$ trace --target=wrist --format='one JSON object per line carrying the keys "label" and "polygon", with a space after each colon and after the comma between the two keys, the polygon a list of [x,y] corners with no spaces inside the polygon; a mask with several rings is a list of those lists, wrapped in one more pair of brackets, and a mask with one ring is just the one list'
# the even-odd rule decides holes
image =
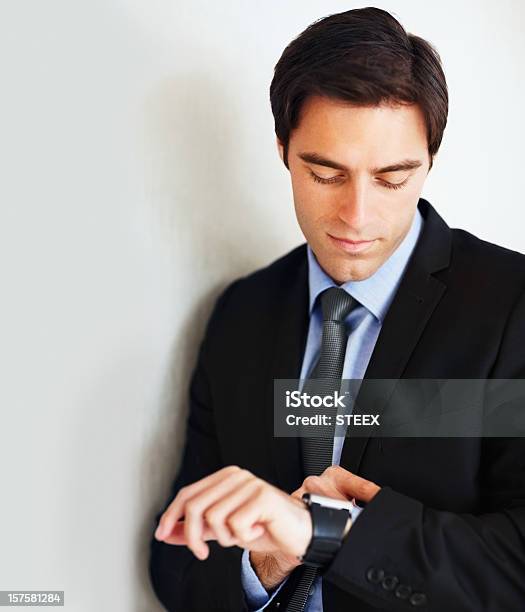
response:
{"label": "wrist", "polygon": [[249,559],[251,564],[260,581],[266,590],[270,591],[283,581],[301,562],[294,555],[287,555],[278,551],[272,553],[253,551],[249,551]]}

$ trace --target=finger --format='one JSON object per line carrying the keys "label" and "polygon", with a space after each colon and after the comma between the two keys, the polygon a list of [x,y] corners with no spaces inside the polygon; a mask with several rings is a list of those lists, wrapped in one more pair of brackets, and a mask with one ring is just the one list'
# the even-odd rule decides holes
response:
{"label": "finger", "polygon": [[[179,521],[174,527],[171,535],[166,537],[163,541],[164,543],[174,545],[187,545],[186,538],[184,534],[184,521]],[[204,541],[217,540],[216,535],[212,528],[205,524],[203,531],[202,537]],[[264,533],[265,529],[263,525],[254,526],[253,532],[254,538],[260,537]]]}
{"label": "finger", "polygon": [[231,531],[225,520],[227,517],[247,500],[251,498],[261,487],[261,483],[256,479],[252,479],[251,481],[243,483],[229,494],[227,497],[224,497],[206,509],[204,516],[206,522],[214,532],[217,540],[221,546],[227,547],[238,543],[237,539]]}
{"label": "finger", "polygon": [[211,474],[189,485],[182,487],[179,491],[177,495],[165,511],[160,520],[155,535],[156,539],[161,539],[170,533],[174,525],[183,515],[184,504],[192,497],[200,491],[221,480],[230,474],[241,469],[237,466],[227,466]]}
{"label": "finger", "polygon": [[349,498],[354,498],[368,503],[375,495],[379,491],[380,487],[371,481],[365,479],[352,473],[337,465],[333,465],[326,469],[323,473],[321,477],[333,482],[334,485],[338,490]]}
{"label": "finger", "polygon": [[183,515],[183,510],[185,502],[201,490],[213,483],[224,478],[224,470],[220,470],[189,485],[184,486],[180,488],[176,496],[169,505],[160,518],[159,523],[155,532],[155,537],[159,540],[163,540],[174,528],[176,523]]}
{"label": "finger", "polygon": [[224,497],[229,497],[234,490],[242,483],[248,480],[253,480],[254,476],[248,470],[242,470],[232,474],[221,481],[194,496],[186,503],[185,510],[184,532],[186,539],[188,548],[200,559],[206,558],[209,549],[203,540],[202,535],[204,524],[204,514],[208,507]]}
{"label": "finger", "polygon": [[[265,505],[275,503],[264,493],[259,492],[257,495],[252,496],[243,504],[239,506],[231,513],[225,519],[231,531],[238,540],[244,547],[256,538],[261,536],[266,530],[264,524],[268,510]],[[259,530],[263,527],[262,534]]]}
{"label": "finger", "polygon": [[186,539],[184,533],[184,521],[179,521],[174,527],[170,535],[166,536],[163,540],[163,542],[168,544],[175,545],[186,545]]}
{"label": "finger", "polygon": [[295,498],[301,499],[304,492],[306,492],[306,491],[303,485],[300,488],[291,493],[291,496]]}
{"label": "finger", "polygon": [[302,486],[290,495],[301,500],[304,493],[313,493],[323,495],[334,498],[348,500],[347,496],[341,493],[333,483],[333,480],[329,477],[312,475],[305,478]]}
{"label": "finger", "polygon": [[184,508],[186,502],[199,492],[220,481],[231,474],[241,470],[239,466],[227,466],[200,480],[192,484],[182,487],[174,499],[170,504],[161,517],[155,533],[156,539],[161,540],[170,534],[176,522],[183,516]]}
{"label": "finger", "polygon": [[[165,537],[163,541],[165,543],[175,545],[182,545],[187,546],[187,543],[184,531],[184,520],[177,522],[170,535]],[[215,534],[211,528],[205,525],[203,530],[202,537],[204,541],[211,540],[215,540],[216,538]]]}
{"label": "finger", "polygon": [[302,485],[306,492],[322,495],[336,499],[341,499],[347,501],[348,497],[343,494],[333,483],[333,481],[317,476],[308,476]]}
{"label": "finger", "polygon": [[[297,546],[296,537],[301,531],[299,517],[301,513],[308,514],[304,504],[277,489],[274,491],[270,488],[264,488],[229,515],[226,520],[232,532],[239,540],[244,548],[251,548],[252,542],[255,538],[254,533],[260,525],[264,525],[264,530],[269,538],[275,542],[276,547],[288,554],[296,554],[294,550],[289,550],[284,548]],[[284,540],[289,540],[288,544],[283,548]],[[293,509],[298,506],[299,512]]]}

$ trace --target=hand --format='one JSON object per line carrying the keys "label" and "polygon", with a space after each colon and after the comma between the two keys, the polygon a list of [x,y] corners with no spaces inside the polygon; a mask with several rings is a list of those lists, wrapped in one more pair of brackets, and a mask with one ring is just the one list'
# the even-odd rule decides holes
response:
{"label": "hand", "polygon": [[322,495],[329,497],[348,501],[354,499],[364,502],[369,502],[377,493],[381,488],[374,483],[356,475],[338,465],[333,465],[325,469],[321,476],[308,476],[303,482],[301,487],[292,493],[293,497],[301,499],[303,494],[307,492]]}
{"label": "hand", "polygon": [[[349,471],[337,465],[329,466],[320,476],[308,476],[303,482],[302,486],[291,494],[294,498],[301,499],[305,491],[347,501],[355,499],[365,502],[369,502],[381,488],[372,482],[355,475]],[[297,560],[286,556],[281,553],[268,554],[252,551],[250,553],[250,561],[263,586],[268,590],[283,580],[294,568],[297,564]]]}
{"label": "hand", "polygon": [[155,534],[156,538],[169,544],[186,545],[201,560],[208,558],[209,548],[205,540],[216,540],[224,547],[236,545],[254,551],[285,556],[299,565],[298,557],[304,553],[311,539],[312,529],[310,514],[304,503],[252,474],[248,471],[237,466],[228,466],[192,484],[182,488],[161,517]]}

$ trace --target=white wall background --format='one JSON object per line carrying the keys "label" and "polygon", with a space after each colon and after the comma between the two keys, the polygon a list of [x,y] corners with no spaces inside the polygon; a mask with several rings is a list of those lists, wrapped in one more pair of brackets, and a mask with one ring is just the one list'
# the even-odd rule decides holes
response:
{"label": "white wall background", "polygon": [[[277,156],[268,93],[273,67],[286,44],[316,18],[367,3],[293,0],[289,2],[128,0],[15,0],[0,0],[0,259],[1,453],[0,589],[64,589],[67,611],[151,612],[160,609],[150,591],[146,571],[152,517],[165,498],[179,458],[187,388],[198,341],[216,295],[231,279],[266,264],[303,241],[295,222],[288,174]],[[435,2],[377,1],[374,5],[393,11],[407,29],[435,43],[442,57],[450,89],[450,116],[442,147],[423,193],[450,224],[516,250],[525,251],[522,144],[525,52],[523,1]]]}

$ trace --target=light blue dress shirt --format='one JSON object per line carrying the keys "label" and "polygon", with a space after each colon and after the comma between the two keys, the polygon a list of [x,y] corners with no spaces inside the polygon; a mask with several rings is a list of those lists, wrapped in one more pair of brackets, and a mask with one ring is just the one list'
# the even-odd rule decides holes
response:
{"label": "light blue dress shirt", "polygon": [[[363,281],[351,281],[338,285],[322,269],[309,245],[307,246],[310,320],[306,346],[300,376],[302,383],[319,357],[322,331],[322,312],[317,296],[330,287],[342,287],[361,304],[352,310],[345,321],[351,331],[351,340],[347,344],[343,372],[343,379],[362,379],[365,373],[385,316],[394,297],[407,264],[418,239],[424,222],[419,209],[417,209],[410,228],[403,241],[387,260],[381,265],[373,275]],[[249,561],[249,551],[245,549],[242,556],[241,581],[250,609],[257,612],[264,609],[276,595],[285,583],[286,579],[269,595],[259,580]],[[322,578],[318,576],[313,583],[304,612],[322,612]],[[333,464],[339,464],[345,436],[335,436],[332,459]],[[357,508],[351,516],[354,522],[363,508]]]}

